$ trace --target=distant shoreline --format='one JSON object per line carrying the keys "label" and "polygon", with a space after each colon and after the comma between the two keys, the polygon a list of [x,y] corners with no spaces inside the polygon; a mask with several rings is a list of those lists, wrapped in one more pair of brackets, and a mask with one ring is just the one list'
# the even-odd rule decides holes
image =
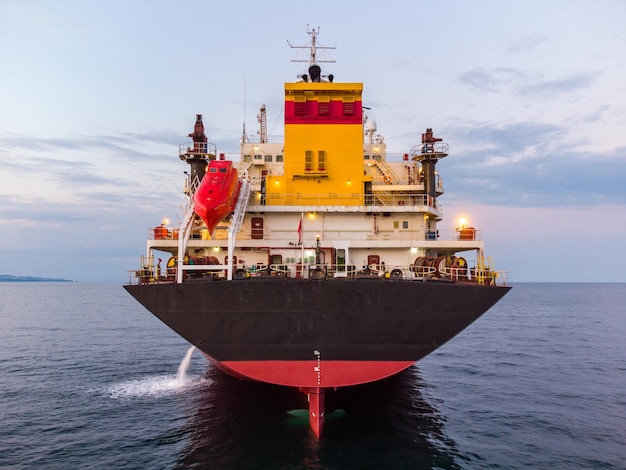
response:
{"label": "distant shoreline", "polygon": [[48,278],[25,276],[3,275],[0,275],[0,282],[74,282],[76,281],[66,279],[52,278]]}

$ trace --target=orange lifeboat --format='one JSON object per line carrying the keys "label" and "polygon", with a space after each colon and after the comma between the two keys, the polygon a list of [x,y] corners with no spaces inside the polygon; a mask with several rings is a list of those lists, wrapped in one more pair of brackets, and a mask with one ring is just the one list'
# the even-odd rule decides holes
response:
{"label": "orange lifeboat", "polygon": [[223,160],[212,160],[207,167],[206,173],[193,197],[196,214],[203,220],[206,225],[208,230],[212,234],[217,224],[234,210],[237,200],[241,184],[238,178],[238,172],[233,166],[231,161]]}

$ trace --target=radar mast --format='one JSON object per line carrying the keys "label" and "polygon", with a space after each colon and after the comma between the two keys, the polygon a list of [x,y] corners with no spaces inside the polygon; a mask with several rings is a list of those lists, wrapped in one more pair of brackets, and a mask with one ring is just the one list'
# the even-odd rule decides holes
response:
{"label": "radar mast", "polygon": [[[287,41],[289,46],[293,49],[299,50],[296,58],[291,60],[291,62],[308,62],[309,66],[316,65],[319,63],[333,63],[337,62],[330,57],[330,51],[336,49],[336,47],[322,46],[317,43],[317,37],[319,34],[320,28],[314,29],[310,29],[308,23],[306,32],[311,36],[311,42],[303,46],[293,46],[290,41]],[[320,51],[324,58],[318,59],[318,51]],[[309,57],[306,59],[306,51],[309,51]]]}

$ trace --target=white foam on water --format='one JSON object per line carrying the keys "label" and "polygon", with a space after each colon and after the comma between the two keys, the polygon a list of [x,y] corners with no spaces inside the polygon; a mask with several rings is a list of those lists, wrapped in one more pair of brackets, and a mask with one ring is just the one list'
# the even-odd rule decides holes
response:
{"label": "white foam on water", "polygon": [[188,350],[180,364],[176,375],[168,374],[169,375],[152,376],[144,378],[127,381],[108,387],[106,391],[112,398],[117,399],[150,398],[158,398],[186,391],[209,383],[210,381],[201,376],[187,376],[187,371],[189,367],[192,354],[196,347],[192,346]]}
{"label": "white foam on water", "polygon": [[179,383],[175,376],[171,375],[165,376],[154,376],[141,379],[133,380],[113,385],[107,390],[111,397],[115,399],[128,399],[132,398],[157,397],[165,396],[179,392],[185,387]]}

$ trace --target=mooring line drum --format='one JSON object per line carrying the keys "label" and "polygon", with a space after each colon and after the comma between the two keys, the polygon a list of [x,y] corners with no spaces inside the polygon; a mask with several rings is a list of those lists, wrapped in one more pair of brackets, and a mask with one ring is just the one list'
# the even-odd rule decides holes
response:
{"label": "mooring line drum", "polygon": [[431,266],[431,267],[435,268],[435,273],[433,274],[437,277],[439,277],[443,274],[445,274],[446,268],[446,257],[444,256],[438,256],[433,262]]}
{"label": "mooring line drum", "polygon": [[467,263],[465,259],[461,257],[450,256],[447,261],[447,270],[453,280],[457,280],[467,278]]}

